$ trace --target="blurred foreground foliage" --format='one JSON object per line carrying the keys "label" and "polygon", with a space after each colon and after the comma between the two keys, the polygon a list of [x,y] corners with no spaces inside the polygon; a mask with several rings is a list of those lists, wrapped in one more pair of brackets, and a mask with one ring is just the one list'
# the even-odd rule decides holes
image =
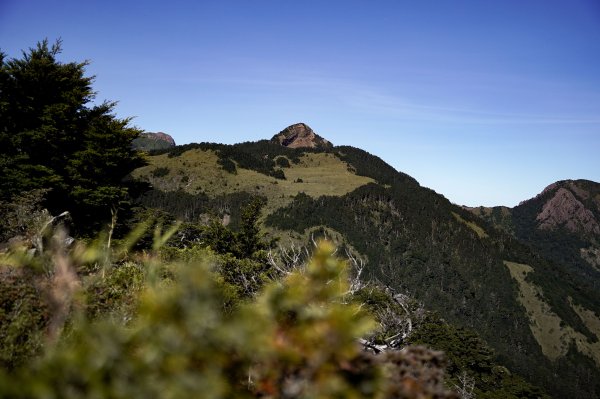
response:
{"label": "blurred foreground foliage", "polygon": [[[46,252],[33,256],[15,247],[2,258],[2,288],[12,287],[16,276],[31,276],[18,281],[29,289],[16,292],[2,291],[2,368],[0,372],[0,396],[15,398],[129,398],[134,397],[187,398],[191,397],[228,398],[256,397],[271,398],[456,397],[443,383],[444,358],[441,353],[419,347],[377,356],[363,351],[357,340],[374,329],[377,325],[371,316],[349,300],[349,282],[345,263],[333,257],[334,247],[324,242],[317,247],[309,264],[280,278],[268,279],[247,299],[226,310],[223,305],[231,295],[227,288],[238,283],[227,282],[225,259],[243,260],[196,246],[178,250],[181,256],[174,256],[171,249],[168,262],[161,253],[161,243],[168,242],[175,230],[170,228],[165,234],[157,230],[154,248],[144,252],[130,252],[131,244],[124,240],[124,247],[106,248],[104,239],[66,249],[64,235],[56,234]],[[30,349],[24,353],[15,352],[16,347]],[[142,235],[136,231],[130,240]],[[246,262],[260,262],[247,257]],[[6,299],[7,294],[20,298]],[[250,238],[244,244],[252,246]]]}

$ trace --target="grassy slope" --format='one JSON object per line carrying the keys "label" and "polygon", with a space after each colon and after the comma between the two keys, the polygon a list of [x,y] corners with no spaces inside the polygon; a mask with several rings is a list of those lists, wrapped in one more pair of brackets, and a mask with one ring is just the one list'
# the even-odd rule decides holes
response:
{"label": "grassy slope", "polygon": [[[290,203],[294,196],[302,192],[314,198],[325,195],[341,196],[363,185],[374,181],[370,178],[357,175],[349,170],[348,165],[332,154],[324,153],[308,153],[300,157],[299,164],[290,163],[290,167],[283,168],[286,180],[278,179],[247,169],[237,167],[237,173],[233,174],[225,171],[217,164],[218,156],[211,150],[194,149],[185,152],[179,157],[168,158],[167,154],[148,157],[149,165],[139,169],[133,173],[134,177],[151,183],[155,188],[165,191],[176,191],[180,189],[193,194],[203,192],[213,197],[234,192],[246,192],[267,197],[269,200],[265,212],[270,213],[277,209]],[[160,167],[169,169],[168,175],[159,177],[152,176],[152,172]],[[303,182],[296,182],[299,178]]]}
{"label": "grassy slope", "polygon": [[[518,283],[520,292],[519,300],[527,310],[530,321],[530,328],[534,336],[541,347],[544,354],[551,360],[555,360],[566,355],[571,344],[574,342],[580,352],[594,359],[600,368],[600,341],[592,342],[582,334],[576,331],[570,326],[564,324],[559,316],[553,312],[544,299],[542,290],[534,284],[527,280],[526,276],[534,270],[528,265],[505,261],[505,264],[510,271],[511,275]],[[600,339],[600,320],[593,312],[572,303],[571,298],[568,298],[571,306],[590,330]]]}
{"label": "grassy slope", "polygon": [[474,222],[470,222],[465,220],[461,216],[454,212],[452,212],[452,215],[460,222],[464,224],[474,231],[478,236],[480,238],[486,238],[489,236],[488,235],[483,228],[478,225]]}
{"label": "grassy slope", "polygon": [[498,228],[512,234],[513,232],[512,219],[511,208],[503,206],[491,207],[485,207],[482,206],[478,207],[464,207],[468,210],[479,217]]}

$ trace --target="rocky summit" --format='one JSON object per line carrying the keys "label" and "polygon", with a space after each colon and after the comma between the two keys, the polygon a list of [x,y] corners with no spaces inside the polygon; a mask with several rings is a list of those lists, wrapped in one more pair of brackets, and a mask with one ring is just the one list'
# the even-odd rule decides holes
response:
{"label": "rocky summit", "polygon": [[162,132],[157,132],[153,133],[150,132],[146,133],[142,133],[141,136],[147,138],[152,139],[158,141],[162,141],[166,142],[171,146],[175,146],[176,144],[174,139],[169,134]]}
{"label": "rocky summit", "polygon": [[175,146],[176,144],[173,138],[169,134],[162,132],[144,132],[137,138],[132,142],[135,149],[146,151],[170,148]]}
{"label": "rocky summit", "polygon": [[[548,258],[557,261],[561,260],[565,263],[571,265],[590,282],[598,281],[598,276],[590,276],[600,271],[600,184],[589,180],[563,180],[551,184],[535,197],[522,202],[514,208],[497,207],[493,208],[472,208],[471,211],[497,227],[507,231],[519,239],[534,247]],[[595,270],[590,270],[590,266]]]}
{"label": "rocky summit", "polygon": [[[600,226],[593,212],[593,208],[600,209],[600,203],[599,196],[592,197],[589,191],[585,189],[573,181],[556,182],[544,190],[542,194],[551,193],[552,197],[545,202],[542,209],[535,219],[539,222],[539,228],[553,230],[562,226],[573,233],[593,234],[600,235]],[[590,202],[591,210],[585,206],[583,202]],[[591,198],[591,201],[585,201]]]}
{"label": "rocky summit", "polygon": [[289,148],[330,148],[334,145],[327,140],[318,135],[307,125],[303,123],[297,123],[287,127],[272,138],[272,141]]}

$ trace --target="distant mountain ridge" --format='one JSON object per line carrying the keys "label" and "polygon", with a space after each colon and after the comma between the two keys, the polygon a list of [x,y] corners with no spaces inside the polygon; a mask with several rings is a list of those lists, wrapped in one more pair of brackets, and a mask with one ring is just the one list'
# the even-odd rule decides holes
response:
{"label": "distant mountain ridge", "polygon": [[554,259],[561,259],[578,268],[580,273],[588,276],[586,269],[590,266],[600,272],[600,183],[587,180],[563,180],[551,184],[535,197],[524,201],[514,208],[498,207],[488,208],[484,207],[468,208],[473,213],[499,228],[506,231],[540,251],[547,257]]}
{"label": "distant mountain ridge", "polygon": [[[594,206],[597,196],[594,182],[558,186],[516,208],[478,208],[467,210],[450,203],[446,198],[420,185],[412,177],[397,171],[378,157],[353,147],[332,145],[304,124],[294,124],[267,140],[230,145],[203,143],[174,147],[149,157],[149,165],[135,171],[133,177],[151,184],[154,188],[139,201],[149,206],[160,208],[188,221],[201,222],[210,214],[235,223],[239,218],[239,204],[251,197],[263,197],[265,202],[265,227],[282,242],[306,243],[314,236],[327,236],[335,239],[340,247],[366,262],[365,275],[411,295],[452,323],[477,330],[496,351],[500,361],[558,397],[595,397],[600,394],[600,327],[600,298],[595,269],[582,259],[579,248],[588,248],[582,238],[594,240],[593,220],[599,220]],[[589,233],[565,235],[569,214],[576,218],[573,227]],[[528,239],[527,231],[540,235],[543,239]],[[575,201],[567,194],[556,193],[561,187],[573,194]],[[536,228],[543,221],[549,229]],[[586,209],[595,217],[591,220]]]}
{"label": "distant mountain ridge", "polygon": [[175,140],[169,134],[162,132],[145,132],[140,134],[138,138],[134,139],[132,143],[134,148],[139,150],[146,151],[165,149],[171,148],[176,146]]}

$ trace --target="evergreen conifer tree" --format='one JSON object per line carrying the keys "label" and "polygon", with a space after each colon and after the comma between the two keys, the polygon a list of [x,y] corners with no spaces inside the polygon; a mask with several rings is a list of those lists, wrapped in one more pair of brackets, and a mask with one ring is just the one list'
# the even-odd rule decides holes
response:
{"label": "evergreen conifer tree", "polygon": [[139,135],[140,131],[129,126],[130,119],[119,119],[113,113],[115,102],[92,104],[95,94],[92,88],[93,77],[84,76],[88,61],[63,63],[56,58],[61,51],[61,40],[50,46],[45,40],[23,53],[21,58],[7,59],[4,53],[0,53],[0,200],[11,201],[15,196],[34,189],[50,189],[45,204],[52,213],[70,211],[79,229],[85,230],[110,217],[111,213],[127,204],[129,187],[122,180],[130,171],[143,164],[143,159],[131,148],[131,141]]}

